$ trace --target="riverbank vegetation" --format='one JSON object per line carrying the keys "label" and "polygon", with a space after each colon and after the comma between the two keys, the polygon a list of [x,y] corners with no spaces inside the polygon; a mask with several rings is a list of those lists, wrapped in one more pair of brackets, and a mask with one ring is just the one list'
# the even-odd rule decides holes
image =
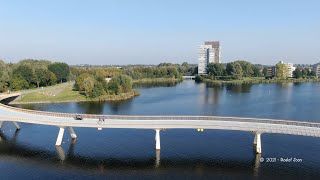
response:
{"label": "riverbank vegetation", "polygon": [[43,60],[35,60],[28,59],[18,62],[20,63],[13,64],[11,63],[7,64],[0,60],[0,92],[5,92],[9,90],[15,91],[25,89],[34,88],[42,86],[50,86],[60,82],[66,82],[69,76],[70,71],[68,65],[64,63],[53,63],[49,61]]}
{"label": "riverbank vegetation", "polygon": [[134,90],[126,93],[120,93],[117,95],[110,95],[106,94],[95,98],[88,98],[84,95],[80,94],[78,91],[74,91],[74,89],[73,84],[69,83],[67,85],[63,84],[59,84],[51,87],[49,88],[41,89],[40,91],[24,94],[16,99],[10,104],[22,104],[43,103],[52,103],[71,102],[75,102],[96,101],[117,101],[129,99],[140,94],[138,92]]}
{"label": "riverbank vegetation", "polygon": [[[15,91],[30,89],[34,89],[38,92],[33,92],[25,96],[20,100],[24,102],[30,101],[35,102],[54,102],[98,100],[100,101],[109,100],[121,100],[130,98],[140,94],[136,91],[132,90],[132,83],[169,83],[182,81],[182,75],[194,75],[197,71],[196,66],[185,63],[180,64],[162,63],[156,66],[144,66],[144,65],[117,67],[107,66],[98,66],[94,67],[88,66],[70,66],[65,63],[56,62],[52,62],[44,60],[38,60],[26,59],[14,64],[0,61],[0,92]],[[69,88],[61,90],[57,90],[55,94],[51,92],[40,94],[43,90],[39,87],[53,86],[57,84],[61,84],[68,81],[75,83],[72,89]]]}
{"label": "riverbank vegetation", "polygon": [[300,68],[298,67],[293,73],[293,77],[288,77],[288,68],[283,64],[279,63],[274,67],[277,69],[273,76],[268,75],[270,74],[268,67],[264,67],[260,65],[254,65],[249,62],[245,61],[236,61],[225,64],[227,65],[221,64],[216,64],[212,63],[208,64],[207,69],[207,74],[203,75],[198,75],[194,78],[196,82],[205,82],[203,81],[210,82],[208,81],[219,83],[262,83],[285,82],[309,82],[320,81],[320,79],[315,77],[315,72],[310,69]]}

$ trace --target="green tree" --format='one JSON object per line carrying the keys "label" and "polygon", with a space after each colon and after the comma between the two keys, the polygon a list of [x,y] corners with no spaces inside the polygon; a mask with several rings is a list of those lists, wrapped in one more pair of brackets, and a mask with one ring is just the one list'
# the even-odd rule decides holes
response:
{"label": "green tree", "polygon": [[109,94],[113,94],[118,95],[120,92],[120,85],[118,81],[117,83],[117,80],[112,78],[108,83],[107,87],[108,91]]}
{"label": "green tree", "polygon": [[261,72],[261,68],[260,68],[257,66],[253,66],[252,68],[253,72],[253,76],[256,77],[261,77],[262,76]]}
{"label": "green tree", "polygon": [[104,87],[102,83],[98,81],[95,81],[94,86],[90,95],[91,98],[95,98],[105,94],[105,92]]}
{"label": "green tree", "polygon": [[241,60],[237,61],[235,61],[235,63],[239,63],[241,67],[243,73],[243,77],[251,77],[254,73],[253,69],[253,65],[249,62]]}
{"label": "green tree", "polygon": [[312,76],[316,76],[316,71],[312,70],[308,72],[310,73],[307,75]]}
{"label": "green tree", "polygon": [[92,97],[92,93],[95,83],[95,79],[90,76],[85,78],[84,77],[83,83],[84,91],[86,96],[88,97]]}
{"label": "green tree", "polygon": [[207,71],[209,75],[214,76],[224,76],[225,74],[225,68],[223,64],[219,63],[209,63],[207,66]]}
{"label": "green tree", "polygon": [[307,69],[303,69],[301,72],[302,73],[302,77],[305,78],[308,76],[308,70]]}
{"label": "green tree", "polygon": [[84,74],[81,74],[76,78],[74,88],[77,90],[81,91],[85,91],[84,79],[88,78],[89,77],[93,78],[91,77],[93,76],[87,73],[82,73]]}
{"label": "green tree", "polygon": [[0,92],[4,92],[7,91],[9,85],[10,79],[10,70],[8,65],[1,60],[0,61]]}
{"label": "green tree", "polygon": [[240,64],[238,63],[240,62],[230,62],[232,63],[227,63],[226,70],[227,74],[231,76],[232,78],[237,79],[242,79],[243,75],[242,68]]}
{"label": "green tree", "polygon": [[199,75],[197,74],[195,77],[195,82],[199,83],[203,81],[203,78]]}
{"label": "green tree", "polygon": [[62,83],[62,82],[66,82],[68,77],[70,73],[70,69],[68,65],[69,64],[64,63],[56,62],[58,63],[53,63],[48,66],[48,70],[52,72],[56,75],[57,80]]}
{"label": "green tree", "polygon": [[293,72],[293,77],[296,78],[301,78],[302,77],[302,73],[300,68],[298,66]]}
{"label": "green tree", "polygon": [[264,67],[262,71],[262,73],[264,77],[268,76],[268,67]]}
{"label": "green tree", "polygon": [[287,66],[285,64],[279,63],[277,64],[276,65],[276,77],[280,79],[285,79],[287,78],[288,70]]}
{"label": "green tree", "polygon": [[36,69],[34,73],[33,80],[34,81],[36,82],[38,88],[39,86],[40,88],[40,84],[41,86],[45,86],[49,85],[47,83],[49,80],[50,76],[49,72],[50,73],[47,69]]}
{"label": "green tree", "polygon": [[29,83],[20,75],[15,75],[12,80],[11,83],[11,89],[13,90],[17,90],[28,89],[29,87]]}
{"label": "green tree", "polygon": [[15,75],[19,75],[24,78],[23,79],[27,81],[29,85],[30,85],[33,79],[33,71],[31,65],[25,64],[18,64],[18,67],[17,68],[13,70],[13,74]]}

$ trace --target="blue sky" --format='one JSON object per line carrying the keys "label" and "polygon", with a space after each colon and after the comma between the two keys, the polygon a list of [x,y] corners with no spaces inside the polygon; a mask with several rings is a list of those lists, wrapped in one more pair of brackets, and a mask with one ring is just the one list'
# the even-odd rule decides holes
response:
{"label": "blue sky", "polygon": [[162,62],[180,63],[186,61],[190,63],[197,63],[197,52],[198,46],[207,40],[220,40],[222,47],[222,62],[228,62],[240,59],[244,59],[253,63],[274,64],[279,60],[295,63],[315,63],[320,61],[320,1],[314,0],[270,0],[266,1],[248,0],[155,0],[110,0],[100,1],[96,0],[88,1],[73,0],[65,1],[61,0],[49,1],[45,0],[11,1],[0,0],[0,58],[8,62],[16,62],[23,58],[46,59],[53,61],[61,61],[73,64],[155,64]]}

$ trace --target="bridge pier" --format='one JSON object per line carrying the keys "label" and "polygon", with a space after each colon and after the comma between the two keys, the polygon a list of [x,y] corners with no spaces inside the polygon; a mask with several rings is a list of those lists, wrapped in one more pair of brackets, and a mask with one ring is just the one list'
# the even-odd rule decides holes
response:
{"label": "bridge pier", "polygon": [[155,142],[156,140],[156,150],[160,150],[160,130],[158,129],[156,129]]}
{"label": "bridge pier", "polygon": [[74,131],[72,127],[68,127],[68,129],[70,133],[72,139],[76,139],[77,137],[77,136]]}
{"label": "bridge pier", "polygon": [[11,122],[15,125],[16,129],[16,130],[20,130],[21,129],[18,123],[16,122]]}
{"label": "bridge pier", "polygon": [[261,133],[255,132],[255,136],[253,144],[254,144],[255,148],[257,154],[261,154],[262,153],[261,140]]}
{"label": "bridge pier", "polygon": [[[17,122],[12,122],[16,128],[16,130],[20,130],[21,128]],[[0,121],[0,129],[1,129],[3,122],[4,121]]]}
{"label": "bridge pier", "polygon": [[61,146],[62,141],[64,133],[65,128],[64,127],[60,127],[58,135],[56,142],[56,146]]}

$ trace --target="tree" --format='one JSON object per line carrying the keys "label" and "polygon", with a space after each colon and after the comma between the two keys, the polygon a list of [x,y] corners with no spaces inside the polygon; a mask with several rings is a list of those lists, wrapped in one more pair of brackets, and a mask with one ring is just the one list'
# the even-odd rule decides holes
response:
{"label": "tree", "polygon": [[90,98],[95,98],[105,94],[104,88],[101,82],[97,81],[95,81],[94,86],[90,95]]}
{"label": "tree", "polygon": [[310,73],[307,75],[312,76],[316,76],[316,71],[312,70],[308,72]]}
{"label": "tree", "polygon": [[225,74],[225,68],[223,64],[219,63],[209,63],[207,66],[207,71],[209,75],[214,76],[224,76]]}
{"label": "tree", "polygon": [[256,77],[260,77],[262,75],[261,72],[261,68],[260,68],[257,66],[253,66],[252,68],[253,72],[253,76]]}
{"label": "tree", "polygon": [[268,67],[264,67],[262,71],[262,73],[264,77],[268,76]]}
{"label": "tree", "polygon": [[301,78],[302,77],[302,73],[300,68],[298,66],[293,72],[293,77],[296,78]]}
{"label": "tree", "polygon": [[17,68],[13,70],[13,74],[15,75],[19,75],[25,80],[26,80],[29,85],[30,85],[33,79],[33,71],[31,65],[23,64],[19,64]]}
{"label": "tree", "polygon": [[48,85],[52,85],[56,84],[57,80],[56,75],[50,71],[46,72],[48,73],[47,76],[47,80],[46,84]]}
{"label": "tree", "polygon": [[112,78],[108,83],[108,92],[109,94],[113,94],[118,95],[120,92],[120,85],[117,81],[116,79]]}
{"label": "tree", "polygon": [[70,73],[70,69],[68,65],[66,63],[62,63],[58,62],[57,63],[53,63],[48,66],[48,70],[52,72],[56,75],[57,80],[62,83],[62,82],[66,82],[68,77]]}
{"label": "tree", "polygon": [[253,65],[249,62],[241,60],[237,61],[235,61],[236,64],[236,62],[240,64],[242,69],[243,75],[243,77],[251,77],[254,73],[253,69]]}
{"label": "tree", "polygon": [[203,78],[199,75],[197,74],[195,77],[195,82],[199,83],[203,81]]}
{"label": "tree", "polygon": [[226,70],[227,74],[231,76],[232,78],[237,79],[242,79],[243,75],[242,68],[240,64],[238,63],[240,62],[230,62],[232,63],[227,63]]}
{"label": "tree", "polygon": [[189,64],[187,62],[183,62],[181,66],[189,67]]}
{"label": "tree", "polygon": [[93,76],[87,73],[82,73],[84,74],[81,74],[77,77],[75,81],[75,85],[74,85],[76,90],[83,91],[85,91],[84,79],[88,78],[89,77],[93,78],[91,77]]}
{"label": "tree", "polygon": [[28,89],[29,87],[29,85],[27,81],[20,75],[15,75],[12,80],[11,83],[11,89],[13,90],[17,90]]}
{"label": "tree", "polygon": [[302,77],[305,78],[308,76],[308,70],[307,69],[303,69],[301,72],[302,73]]}
{"label": "tree", "polygon": [[286,65],[281,63],[277,63],[279,64],[276,64],[276,77],[280,79],[286,79],[288,74],[288,69]]}
{"label": "tree", "polygon": [[92,97],[92,93],[95,83],[95,79],[90,76],[88,77],[86,77],[83,81],[83,83],[84,91],[87,97]]}
{"label": "tree", "polygon": [[40,87],[40,85],[45,86],[47,86],[49,81],[50,81],[51,76],[50,75],[51,72],[46,69],[36,69],[34,73],[33,81],[35,81],[37,85],[37,87]]}
{"label": "tree", "polygon": [[9,85],[10,77],[10,71],[8,66],[1,60],[0,61],[0,92],[3,92],[7,90]]}

